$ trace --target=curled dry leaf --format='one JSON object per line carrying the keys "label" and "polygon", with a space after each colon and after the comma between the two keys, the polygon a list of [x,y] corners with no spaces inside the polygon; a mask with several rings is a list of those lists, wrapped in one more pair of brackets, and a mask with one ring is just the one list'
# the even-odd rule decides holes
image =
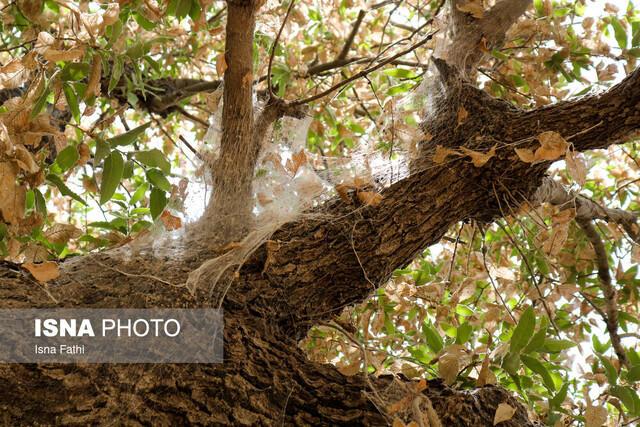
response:
{"label": "curled dry leaf", "polygon": [[59,223],[54,223],[53,225],[43,232],[43,236],[51,243],[55,244],[68,242],[69,240],[77,238],[82,235],[82,230],[78,228],[71,224]]}
{"label": "curled dry leaf", "polygon": [[376,206],[380,204],[382,197],[383,196],[379,193],[363,191],[361,191],[357,193],[359,199],[366,204],[370,206]]}
{"label": "curled dry leaf", "polygon": [[479,45],[478,50],[484,54],[488,55],[490,52],[488,48],[487,47],[487,39],[484,37],[483,36]]}
{"label": "curled dry leaf", "polygon": [[475,167],[481,167],[485,165],[489,159],[491,159],[495,154],[497,144],[495,144],[488,153],[481,153],[468,149],[464,147],[460,147],[461,151],[470,156]]}
{"label": "curled dry leaf", "polygon": [[164,226],[167,231],[172,231],[178,229],[182,227],[181,220],[179,217],[172,215],[168,210],[164,210],[160,217],[162,222]]}
{"label": "curled dry leaf", "polygon": [[548,132],[544,132],[538,135],[538,140],[542,146],[536,150],[534,156],[534,161],[550,160],[554,160],[563,155],[567,152],[569,145],[562,136],[555,132],[551,131]]}
{"label": "curled dry leaf", "polygon": [[451,155],[462,156],[463,154],[451,149],[445,148],[441,145],[437,145],[436,147],[436,151],[433,157],[433,162],[438,164],[443,162],[447,157]]}
{"label": "curled dry leaf", "polygon": [[582,154],[578,152],[567,152],[565,159],[566,166],[569,174],[573,179],[581,188],[585,185],[586,181],[587,171],[587,166],[586,161]]}
{"label": "curled dry leaf", "polygon": [[219,77],[222,77],[228,66],[226,62],[225,56],[225,52],[222,52],[217,56],[216,61],[216,71]]}
{"label": "curled dry leaf", "polygon": [[335,189],[342,201],[347,204],[351,204],[351,200],[348,195],[348,187],[342,184],[335,185]]}
{"label": "curled dry leaf", "polygon": [[468,113],[466,109],[464,107],[460,106],[458,111],[457,124],[456,129],[463,123],[464,119],[468,117]]}
{"label": "curled dry leaf", "polygon": [[22,264],[22,266],[28,270],[32,274],[34,278],[40,282],[44,282],[55,279],[60,276],[60,274],[57,263],[51,261],[47,261],[40,264],[35,264],[31,262]]}
{"label": "curled dry leaf", "polygon": [[504,421],[510,420],[513,416],[516,410],[516,409],[506,403],[500,403],[497,408],[495,413],[493,425],[495,426]]}
{"label": "curled dry leaf", "polygon": [[532,163],[534,160],[534,153],[531,149],[525,148],[524,149],[514,148],[514,150],[520,159],[522,161],[526,163]]}
{"label": "curled dry leaf", "polygon": [[99,54],[94,54],[93,56],[91,69],[89,77],[87,84],[87,88],[84,95],[83,99],[86,100],[95,95],[96,97],[100,96],[101,92],[100,81],[102,76],[102,72],[101,59]]}

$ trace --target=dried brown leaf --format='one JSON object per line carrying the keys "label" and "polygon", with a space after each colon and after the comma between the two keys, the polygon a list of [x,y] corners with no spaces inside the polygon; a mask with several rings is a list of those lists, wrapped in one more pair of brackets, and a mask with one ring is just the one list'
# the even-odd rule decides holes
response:
{"label": "dried brown leaf", "polygon": [[551,221],[552,225],[564,225],[569,223],[575,218],[576,214],[576,210],[573,208],[568,208],[563,210],[552,216]]}
{"label": "dried brown leaf", "polygon": [[438,164],[443,162],[448,156],[453,155],[459,156],[463,155],[463,154],[451,149],[445,148],[440,145],[436,145],[436,151],[433,157],[433,162]]}
{"label": "dried brown leaf", "polygon": [[520,159],[522,161],[526,163],[532,163],[534,160],[534,154],[533,150],[526,148],[522,149],[516,148],[514,148],[514,150]]}
{"label": "dried brown leaf", "polygon": [[225,52],[221,52],[217,57],[216,62],[216,71],[219,77],[222,77],[228,66],[226,62],[225,56]]}
{"label": "dried brown leaf", "polygon": [[456,129],[463,123],[464,119],[468,117],[468,113],[466,109],[464,107],[460,106],[458,111],[457,124]]}
{"label": "dried brown leaf", "polygon": [[351,204],[351,200],[348,195],[348,187],[342,184],[335,185],[335,189],[342,201],[347,204]]}
{"label": "dried brown leaf", "polygon": [[483,10],[482,1],[477,1],[467,0],[466,4],[462,6],[456,4],[456,7],[459,11],[464,12],[471,14],[474,18],[479,19],[483,19]]}
{"label": "dried brown leaf", "polygon": [[267,196],[262,193],[258,193],[257,196],[258,203],[262,206],[265,206],[273,202],[273,199],[269,199]]}
{"label": "dried brown leaf", "polygon": [[37,280],[41,282],[45,282],[56,278],[60,276],[60,274],[57,263],[51,261],[47,261],[40,264],[35,264],[31,262],[22,264],[22,266],[28,270],[33,276]]}
{"label": "dried brown leaf", "polygon": [[554,160],[563,155],[567,152],[569,145],[562,136],[555,132],[551,131],[547,132],[544,132],[538,135],[538,139],[541,145],[541,147],[536,150],[534,156],[534,161],[549,160]]}
{"label": "dried brown leaf", "polygon": [[54,223],[53,225],[43,232],[43,236],[51,243],[55,244],[67,242],[72,239],[78,238],[83,234],[82,230],[78,228],[71,224],[59,223]]}
{"label": "dried brown leaf", "polygon": [[460,147],[461,151],[470,156],[475,167],[481,167],[485,165],[489,159],[491,159],[495,154],[497,144],[495,144],[488,153],[482,153],[471,150],[464,147]]}
{"label": "dried brown leaf", "polygon": [[577,152],[567,152],[565,159],[566,164],[568,173],[579,186],[583,188],[586,182],[587,170],[587,166],[586,161],[581,153]]}
{"label": "dried brown leaf", "polygon": [[504,421],[507,421],[511,419],[515,413],[516,410],[517,409],[504,402],[499,404],[497,409],[495,413],[493,425],[495,426]]}
{"label": "dried brown leaf", "polygon": [[101,81],[102,73],[101,58],[99,54],[94,54],[93,56],[91,69],[88,81],[87,86],[83,99],[86,100],[95,95],[96,97],[100,96],[101,92],[100,79]]}
{"label": "dried brown leaf", "polygon": [[379,193],[364,191],[359,191],[357,194],[359,199],[366,204],[372,206],[376,206],[380,204],[382,197],[383,196]]}
{"label": "dried brown leaf", "polygon": [[48,253],[46,248],[40,245],[33,244],[29,244],[23,254],[24,256],[24,262],[33,262],[38,263],[46,261],[48,257]]}
{"label": "dried brown leaf", "polygon": [[544,244],[543,248],[546,252],[552,256],[557,256],[562,249],[567,239],[568,235],[568,223],[563,225],[558,225],[554,226],[552,232],[551,236],[548,241]]}
{"label": "dried brown leaf", "polygon": [[167,231],[172,231],[178,229],[182,227],[181,219],[179,217],[172,215],[169,211],[165,210],[161,214],[160,218],[164,226]]}

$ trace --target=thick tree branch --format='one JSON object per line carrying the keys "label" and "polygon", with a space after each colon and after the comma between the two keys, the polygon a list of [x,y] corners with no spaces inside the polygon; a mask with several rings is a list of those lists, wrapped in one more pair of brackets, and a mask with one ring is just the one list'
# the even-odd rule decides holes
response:
{"label": "thick tree branch", "polygon": [[558,206],[562,209],[573,208],[576,210],[576,220],[591,221],[597,219],[615,223],[622,226],[629,236],[636,242],[640,242],[640,228],[637,224],[638,214],[619,209],[603,207],[592,201],[579,195],[574,191],[569,191],[560,183],[550,178],[545,177],[541,185],[536,192],[533,201],[535,205],[538,205],[547,202],[553,205]]}

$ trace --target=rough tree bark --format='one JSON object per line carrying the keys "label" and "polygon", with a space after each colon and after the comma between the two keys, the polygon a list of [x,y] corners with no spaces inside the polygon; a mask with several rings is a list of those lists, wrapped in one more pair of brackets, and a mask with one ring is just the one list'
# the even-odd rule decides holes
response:
{"label": "rough tree bark", "polygon": [[[505,401],[518,410],[503,426],[533,425],[523,405],[502,388],[489,386],[467,391],[451,389],[437,380],[429,380],[427,389],[420,392],[405,378],[344,376],[332,366],[311,363],[296,345],[314,323],[328,321],[346,306],[361,301],[388,279],[394,270],[405,266],[425,248],[438,242],[452,224],[465,219],[486,223],[510,213],[509,208],[533,197],[550,163],[523,164],[512,148],[538,147],[536,136],[545,131],[555,131],[571,141],[577,151],[604,147],[621,142],[640,127],[640,74],[637,70],[605,94],[526,111],[494,99],[462,79],[452,67],[437,61],[446,95],[442,115],[428,125],[434,138],[421,144],[419,158],[412,166],[413,174],[383,190],[379,206],[359,206],[356,196],[350,206],[338,199],[327,202],[322,210],[342,217],[341,221],[321,219],[286,223],[271,237],[280,244],[267,263],[267,247],[261,247],[246,261],[225,297],[225,363],[214,365],[62,365],[50,364],[0,365],[0,402],[5,424],[76,425],[96,424],[157,425],[385,425],[389,420],[380,402],[394,403],[411,395],[418,416],[432,406],[444,426],[492,426],[497,405]],[[98,308],[213,307],[219,303],[201,290],[192,295],[184,287],[166,285],[184,283],[189,273],[212,257],[210,245],[203,245],[177,261],[170,246],[159,252],[142,244],[123,256],[123,250],[71,259],[60,264],[61,276],[45,285],[38,285],[23,269],[10,263],[0,263],[0,308],[94,307]],[[254,144],[255,138],[250,85],[244,85],[247,68],[232,69],[235,52],[229,52],[225,87],[238,93],[224,96],[228,145]],[[495,157],[479,169],[464,157],[437,165],[431,160],[436,144],[454,147],[464,145],[476,151],[487,151],[498,141]],[[253,2],[229,1],[229,27],[238,19],[252,19]],[[463,124],[445,117],[462,105],[470,114]],[[267,113],[277,116],[285,113],[286,105],[273,101]],[[248,36],[248,30],[236,34],[240,41]]]}

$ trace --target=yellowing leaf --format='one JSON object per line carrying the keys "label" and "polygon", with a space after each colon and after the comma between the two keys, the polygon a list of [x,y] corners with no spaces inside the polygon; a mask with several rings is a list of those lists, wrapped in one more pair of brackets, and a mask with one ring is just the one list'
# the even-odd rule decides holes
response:
{"label": "yellowing leaf", "polygon": [[481,167],[485,165],[488,160],[492,158],[495,154],[495,149],[496,151],[497,144],[495,144],[488,153],[481,153],[468,149],[464,147],[460,147],[461,151],[470,156],[475,167]]}
{"label": "yellowing leaf", "polygon": [[361,191],[357,193],[359,199],[366,204],[372,206],[376,206],[380,204],[382,197],[383,196],[379,193],[369,192],[365,191]]}
{"label": "yellowing leaf", "polygon": [[441,145],[437,145],[436,147],[436,151],[433,157],[433,162],[438,164],[443,162],[449,155],[454,155],[461,156],[462,154],[454,150],[442,147]]}
{"label": "yellowing leaf", "polygon": [[56,278],[60,276],[58,266],[55,262],[51,261],[47,261],[40,264],[35,264],[31,262],[22,264],[22,266],[28,270],[33,276],[37,280],[41,282],[45,282]]}
{"label": "yellowing leaf", "polygon": [[522,161],[526,163],[532,163],[534,160],[534,154],[532,150],[527,148],[522,149],[516,148],[514,148],[514,150],[520,159]]}
{"label": "yellowing leaf", "polygon": [[567,152],[565,159],[566,164],[568,173],[578,185],[582,188],[586,184],[587,168],[586,162],[581,153],[571,152]]}
{"label": "yellowing leaf", "polygon": [[71,224],[59,223],[54,223],[53,225],[43,232],[43,236],[51,243],[55,244],[67,242],[72,239],[79,238],[82,234],[82,230],[78,228]]}
{"label": "yellowing leaf", "polygon": [[544,132],[538,135],[538,139],[541,145],[541,147],[537,149],[534,155],[534,161],[549,160],[554,160],[563,155],[567,152],[569,145],[557,132],[550,131],[548,132]]}
{"label": "yellowing leaf", "polygon": [[221,52],[217,57],[216,62],[216,71],[219,77],[222,77],[227,68],[228,68],[225,57],[225,52]]}
{"label": "yellowing leaf", "polygon": [[516,409],[506,403],[500,403],[497,408],[495,413],[493,425],[495,426],[501,422],[510,420],[513,416],[516,410]]}
{"label": "yellowing leaf", "polygon": [[180,218],[171,214],[165,209],[160,216],[160,218],[164,226],[167,231],[172,231],[178,229],[182,227],[181,220]]}

